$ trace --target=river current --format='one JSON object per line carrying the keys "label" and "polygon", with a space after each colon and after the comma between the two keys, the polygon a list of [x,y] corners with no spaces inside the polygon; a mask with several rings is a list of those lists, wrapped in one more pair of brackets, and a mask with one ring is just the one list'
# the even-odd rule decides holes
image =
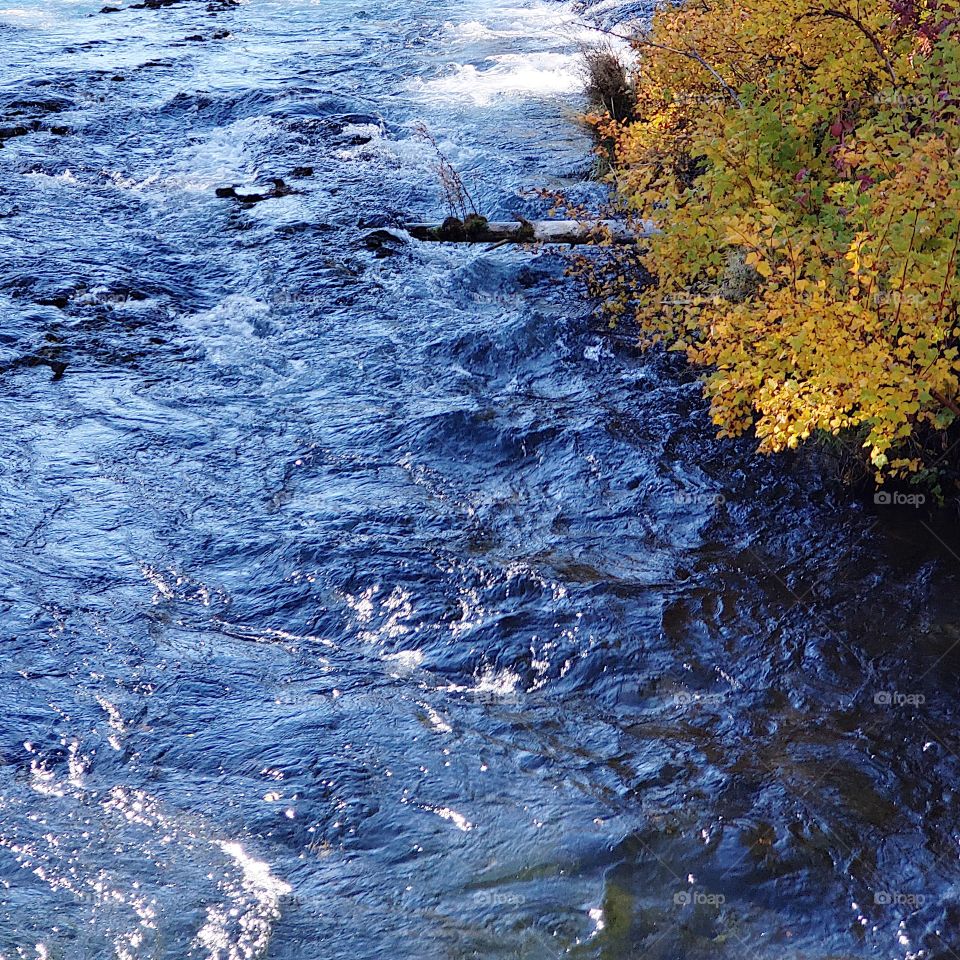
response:
{"label": "river current", "polygon": [[[446,213],[424,124],[489,216],[542,215],[541,187],[596,203],[588,137],[574,120],[583,103],[577,47],[592,36],[570,6],[533,0],[147,0],[25,0],[0,10],[0,585],[0,958],[279,960],[592,957],[655,960],[955,960],[960,954],[960,820],[957,809],[960,621],[956,530],[912,505],[861,504],[811,458],[757,459],[747,443],[716,442],[694,378],[672,359],[639,356],[627,330],[605,330],[553,252],[412,244],[387,257],[365,247],[360,220],[441,218]],[[274,177],[292,189],[255,205],[215,194],[218,188],[268,189]]]}

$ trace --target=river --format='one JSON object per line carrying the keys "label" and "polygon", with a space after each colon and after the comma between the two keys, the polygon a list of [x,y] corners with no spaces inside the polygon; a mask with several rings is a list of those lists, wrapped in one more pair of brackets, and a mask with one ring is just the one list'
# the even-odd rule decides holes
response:
{"label": "river", "polygon": [[[913,506],[871,506],[849,496],[812,457],[759,460],[747,443],[716,442],[694,378],[673,360],[638,355],[628,333],[604,330],[554,253],[413,245],[382,258],[364,246],[360,219],[444,216],[433,148],[416,131],[424,123],[489,216],[541,215],[540,187],[596,203],[588,137],[573,119],[582,106],[577,47],[591,36],[565,4],[525,0],[183,0],[166,5],[78,0],[24,0],[0,11],[0,365],[0,584],[0,958],[279,960],[602,957],[653,960],[947,960],[960,954],[960,821],[957,813],[960,622],[956,528]],[[294,192],[253,205],[215,194],[276,176]]]}

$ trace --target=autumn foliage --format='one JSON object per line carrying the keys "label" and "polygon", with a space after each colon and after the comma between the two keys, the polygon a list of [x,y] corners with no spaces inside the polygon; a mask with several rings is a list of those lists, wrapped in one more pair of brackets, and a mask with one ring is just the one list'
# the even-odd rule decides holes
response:
{"label": "autumn foliage", "polygon": [[[647,343],[665,343],[705,368],[705,387],[720,435],[735,436],[753,428],[762,452],[779,451],[824,433],[857,442],[878,478],[926,476],[947,449],[960,415],[960,287],[957,280],[960,197],[960,4],[957,0],[881,0],[689,0],[659,9],[649,32],[637,38],[636,106],[629,120],[593,116],[601,143],[612,150],[618,194],[636,215],[654,218],[664,229],[646,248],[614,256],[592,280],[612,318],[635,317]],[[657,278],[653,285],[640,284],[631,256]]]}

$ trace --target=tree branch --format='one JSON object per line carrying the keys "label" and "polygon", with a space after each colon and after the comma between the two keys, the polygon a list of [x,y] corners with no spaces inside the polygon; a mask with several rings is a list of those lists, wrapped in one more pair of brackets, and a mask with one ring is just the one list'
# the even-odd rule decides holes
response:
{"label": "tree branch", "polygon": [[899,96],[900,86],[892,64],[886,53],[880,40],[874,32],[858,17],[845,11],[828,8],[821,11],[811,12],[803,15],[798,19],[834,18],[850,23],[857,27],[870,42],[878,56],[885,65],[891,81]]}
{"label": "tree branch", "polygon": [[737,93],[723,78],[716,69],[709,64],[696,50],[686,50],[672,47],[652,41],[648,36],[642,33],[631,35],[625,35],[609,29],[580,21],[588,28],[625,41],[635,46],[657,49],[690,59],[698,63],[713,76],[724,91],[738,108],[742,108],[743,104]]}
{"label": "tree branch", "polygon": [[952,412],[960,420],[960,406],[954,401],[948,398],[938,391],[930,388],[929,392],[931,397],[944,407]]}

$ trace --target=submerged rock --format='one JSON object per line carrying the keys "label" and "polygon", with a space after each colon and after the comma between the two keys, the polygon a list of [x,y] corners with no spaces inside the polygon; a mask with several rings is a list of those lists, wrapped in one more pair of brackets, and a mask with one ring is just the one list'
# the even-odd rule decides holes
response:
{"label": "submerged rock", "polygon": [[274,199],[295,194],[300,192],[289,186],[282,178],[272,178],[270,182],[272,186],[265,188],[261,188],[246,186],[228,186],[216,188],[216,196],[225,199],[235,199],[244,204],[251,205],[270,199]]}
{"label": "submerged rock", "polygon": [[52,371],[54,381],[62,378],[68,366],[67,362],[45,354],[46,348],[41,348],[41,352],[25,355],[0,368],[0,372],[6,372],[21,368],[47,367]]}
{"label": "submerged rock", "polygon": [[366,235],[363,240],[365,246],[379,258],[383,258],[395,255],[403,250],[407,243],[406,239],[401,235],[389,229],[378,229]]}
{"label": "submerged rock", "polygon": [[22,136],[24,136],[37,129],[38,125],[32,125],[28,126],[20,125],[8,127],[0,127],[0,142]]}

